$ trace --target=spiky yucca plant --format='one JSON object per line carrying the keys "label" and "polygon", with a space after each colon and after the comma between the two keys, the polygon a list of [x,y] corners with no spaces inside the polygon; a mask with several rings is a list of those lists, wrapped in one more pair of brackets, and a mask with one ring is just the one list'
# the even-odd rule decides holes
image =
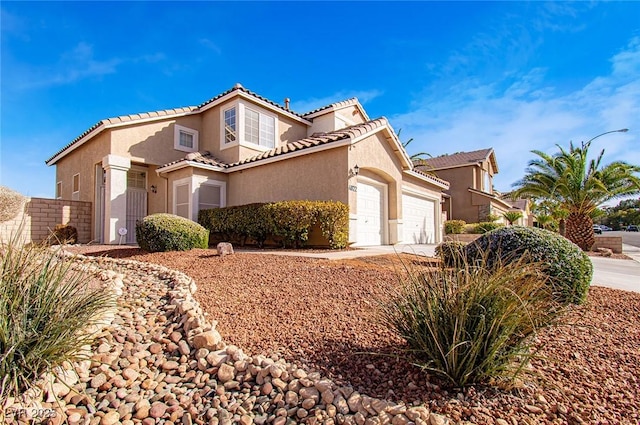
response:
{"label": "spiky yucca plant", "polygon": [[42,375],[67,361],[80,360],[83,355],[81,349],[84,345],[91,343],[94,336],[85,330],[98,323],[103,312],[114,305],[115,299],[111,292],[98,288],[89,288],[89,280],[85,274],[70,269],[70,264],[59,259],[56,253],[43,246],[33,245],[21,246],[15,238],[0,247],[0,406],[6,397],[17,397],[34,386]]}
{"label": "spiky yucca plant", "polygon": [[417,366],[444,379],[454,386],[461,387],[476,383],[483,383],[517,377],[531,356],[530,347],[531,337],[538,329],[552,325],[563,307],[554,302],[538,265],[522,259],[492,270],[477,264],[471,265],[462,257],[454,268],[440,268],[428,270],[409,270],[408,277],[401,277],[402,285],[382,303],[381,320],[408,343],[409,349],[408,353]]}

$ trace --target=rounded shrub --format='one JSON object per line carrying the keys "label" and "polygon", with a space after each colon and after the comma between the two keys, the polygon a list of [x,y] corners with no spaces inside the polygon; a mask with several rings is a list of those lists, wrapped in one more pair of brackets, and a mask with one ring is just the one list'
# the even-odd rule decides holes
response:
{"label": "rounded shrub", "polygon": [[450,240],[449,241],[445,241],[438,245],[435,249],[435,255],[441,259],[446,267],[453,267],[463,262],[465,252],[466,242]]}
{"label": "rounded shrub", "polygon": [[208,230],[197,223],[185,218],[170,214],[160,213],[147,216],[136,224],[136,235],[139,246],[145,251],[154,252],[177,251],[189,250],[195,248],[208,248],[208,244],[209,234]]}
{"label": "rounded shrub", "polygon": [[447,220],[444,224],[444,229],[446,234],[459,234],[463,233],[465,228],[466,222],[463,220]]}
{"label": "rounded shrub", "polygon": [[484,234],[465,248],[465,254],[470,262],[482,260],[488,267],[499,267],[525,257],[527,261],[541,264],[543,271],[552,287],[555,299],[564,304],[571,303],[578,304],[583,302],[586,298],[593,272],[591,260],[579,247],[560,235],[546,230],[532,227],[512,226],[497,229]]}

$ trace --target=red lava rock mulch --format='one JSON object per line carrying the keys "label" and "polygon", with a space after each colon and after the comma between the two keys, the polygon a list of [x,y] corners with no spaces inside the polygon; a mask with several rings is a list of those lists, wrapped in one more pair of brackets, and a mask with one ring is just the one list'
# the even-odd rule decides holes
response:
{"label": "red lava rock mulch", "polygon": [[[537,345],[541,347],[540,356],[531,363],[538,379],[511,391],[479,387],[458,390],[448,389],[401,358],[404,343],[376,320],[377,302],[397,280],[394,270],[398,263],[396,255],[340,261],[258,254],[236,254],[221,258],[212,250],[147,254],[135,248],[93,248],[99,254],[156,263],[185,272],[196,280],[198,288],[195,296],[211,317],[219,322],[218,328],[225,340],[242,348],[248,353],[279,353],[291,361],[321,370],[338,383],[349,383],[360,392],[371,396],[422,403],[457,420],[468,420],[478,424],[494,424],[499,418],[514,424],[639,424],[640,418],[640,294],[597,287],[592,287],[586,304],[573,309],[566,319],[568,325],[544,330],[538,336]],[[79,248],[75,252],[87,252],[90,248]],[[429,260],[420,259],[424,266]]]}

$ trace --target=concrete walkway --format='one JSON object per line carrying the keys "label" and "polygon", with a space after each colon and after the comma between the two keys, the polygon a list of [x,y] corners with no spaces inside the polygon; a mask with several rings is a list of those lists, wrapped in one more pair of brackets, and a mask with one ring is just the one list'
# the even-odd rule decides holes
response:
{"label": "concrete walkway", "polygon": [[[594,266],[593,285],[629,291],[640,292],[640,248],[630,245],[623,245],[623,253],[631,257],[634,261],[599,257],[590,257]],[[384,246],[361,247],[357,249],[333,252],[314,252],[241,249],[242,252],[282,255],[336,260],[399,253],[414,254],[424,256],[434,256],[436,245],[406,245]]]}

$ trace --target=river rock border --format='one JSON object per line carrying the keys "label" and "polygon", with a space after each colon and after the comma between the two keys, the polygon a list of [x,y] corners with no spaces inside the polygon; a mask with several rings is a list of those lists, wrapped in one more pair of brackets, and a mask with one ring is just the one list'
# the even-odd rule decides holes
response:
{"label": "river rock border", "polygon": [[175,424],[192,425],[267,424],[284,425],[298,423],[314,424],[401,425],[454,425],[453,421],[422,406],[409,406],[366,396],[347,386],[340,387],[319,373],[287,362],[275,355],[268,357],[263,355],[249,356],[236,346],[226,345],[215,328],[218,322],[209,320],[193,296],[197,288],[193,279],[183,273],[158,265],[128,260],[65,254],[68,258],[73,259],[75,266],[98,276],[118,295],[117,310],[108,312],[103,321],[104,328],[91,349],[91,358],[59,372],[45,391],[43,401],[36,406],[57,413],[45,421],[50,424],[91,425]]}

